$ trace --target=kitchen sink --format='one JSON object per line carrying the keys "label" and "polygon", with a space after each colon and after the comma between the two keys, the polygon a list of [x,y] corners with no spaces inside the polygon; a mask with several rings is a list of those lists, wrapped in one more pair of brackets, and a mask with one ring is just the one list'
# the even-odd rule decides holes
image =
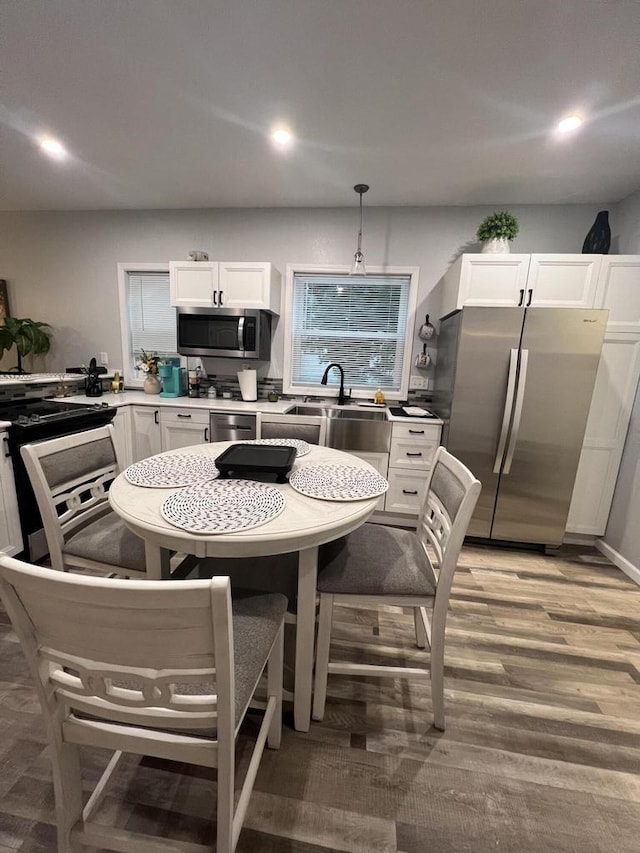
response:
{"label": "kitchen sink", "polygon": [[285,413],[287,415],[310,416],[328,416],[328,407],[323,407],[311,405],[296,405]]}
{"label": "kitchen sink", "polygon": [[348,451],[373,452],[389,453],[391,430],[391,425],[387,420],[386,411],[372,411],[356,407],[318,406],[302,404],[294,406],[286,412],[286,416],[321,416],[326,418],[327,425],[326,442],[327,446]]}
{"label": "kitchen sink", "polygon": [[387,416],[385,411],[374,411],[359,409],[349,409],[340,408],[328,410],[329,417],[353,420],[378,421],[387,422]]}

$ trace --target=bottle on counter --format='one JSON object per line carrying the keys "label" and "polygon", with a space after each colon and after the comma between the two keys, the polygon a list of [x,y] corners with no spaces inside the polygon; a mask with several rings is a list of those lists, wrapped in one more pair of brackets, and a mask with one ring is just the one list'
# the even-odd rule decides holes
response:
{"label": "bottle on counter", "polygon": [[384,404],[385,400],[384,395],[381,389],[379,388],[378,388],[374,396],[374,403],[380,405]]}
{"label": "bottle on counter", "polygon": [[207,397],[210,399],[216,399],[217,397],[217,391],[215,387],[216,386],[210,385],[207,390]]}
{"label": "bottle on counter", "polygon": [[119,371],[115,370],[111,383],[111,391],[114,393],[119,393],[121,390],[121,383]]}

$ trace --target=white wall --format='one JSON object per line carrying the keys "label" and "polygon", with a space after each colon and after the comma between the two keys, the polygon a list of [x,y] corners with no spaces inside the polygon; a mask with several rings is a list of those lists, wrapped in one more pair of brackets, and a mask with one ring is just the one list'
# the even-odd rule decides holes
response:
{"label": "white wall", "polygon": [[[640,572],[640,387],[636,393],[634,406],[631,417],[604,541]],[[616,219],[620,224],[619,254],[640,254],[640,191],[635,193],[620,204],[616,212]]]}
{"label": "white wall", "polygon": [[[0,212],[0,277],[8,281],[11,313],[51,323],[54,343],[46,361],[26,368],[56,370],[88,362],[91,356],[106,350],[112,366],[121,367],[121,341],[118,315],[116,266],[118,262],[161,262],[186,258],[189,249],[208,251],[212,260],[270,260],[284,273],[287,263],[350,264],[356,244],[358,213],[356,205],[351,209],[255,209],[77,212]],[[426,312],[436,312],[428,293],[461,250],[478,250],[473,243],[476,227],[483,217],[495,208],[475,207],[423,208],[367,208],[365,199],[363,248],[368,264],[418,265],[421,269],[417,324],[421,323]],[[600,206],[588,205],[509,207],[520,218],[521,234],[512,244],[513,252],[578,252]],[[283,327],[282,319],[276,330],[269,376],[282,377]],[[208,369],[232,375],[238,367],[227,360]],[[6,355],[1,366],[6,369],[16,360]],[[415,355],[419,348],[417,338],[414,343]]]}

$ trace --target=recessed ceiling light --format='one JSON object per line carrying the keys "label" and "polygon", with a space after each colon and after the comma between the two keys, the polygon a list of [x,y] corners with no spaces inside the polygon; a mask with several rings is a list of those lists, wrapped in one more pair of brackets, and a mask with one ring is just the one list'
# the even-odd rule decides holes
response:
{"label": "recessed ceiling light", "polygon": [[275,146],[281,149],[286,149],[292,146],[295,139],[291,131],[287,127],[279,126],[272,130],[271,135],[271,140]]}
{"label": "recessed ceiling light", "polygon": [[42,150],[50,156],[56,159],[61,160],[65,159],[68,155],[67,151],[59,141],[50,137],[45,137],[40,140],[40,146]]}
{"label": "recessed ceiling light", "polygon": [[569,133],[579,128],[583,124],[583,120],[580,116],[574,115],[570,115],[560,121],[557,126],[557,131],[560,133]]}

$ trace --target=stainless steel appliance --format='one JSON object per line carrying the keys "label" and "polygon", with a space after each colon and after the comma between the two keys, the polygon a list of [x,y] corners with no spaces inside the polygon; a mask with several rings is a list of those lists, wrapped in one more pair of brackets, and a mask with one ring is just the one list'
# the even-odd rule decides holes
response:
{"label": "stainless steel appliance", "polygon": [[79,432],[109,423],[116,413],[116,409],[105,402],[92,405],[32,398],[4,402],[0,407],[0,420],[9,421],[6,452],[11,456],[15,479],[17,500],[26,558],[32,561],[38,560],[48,553],[42,522],[35,497],[19,450],[24,444]]}
{"label": "stainless steel appliance", "polygon": [[210,428],[209,433],[211,442],[220,441],[239,441],[256,439],[256,416],[253,414],[239,414],[220,412],[210,412]]}
{"label": "stainless steel appliance", "polygon": [[216,309],[199,307],[177,308],[177,349],[180,354],[188,356],[212,357],[216,356],[267,360],[270,356],[270,315],[264,311],[252,310]]}
{"label": "stainless steel appliance", "polygon": [[557,546],[562,542],[586,425],[608,314],[606,310],[554,308],[508,308],[468,307],[441,320],[432,409],[444,420],[443,444],[467,465],[482,482],[482,490],[468,533],[472,536],[501,540]]}

